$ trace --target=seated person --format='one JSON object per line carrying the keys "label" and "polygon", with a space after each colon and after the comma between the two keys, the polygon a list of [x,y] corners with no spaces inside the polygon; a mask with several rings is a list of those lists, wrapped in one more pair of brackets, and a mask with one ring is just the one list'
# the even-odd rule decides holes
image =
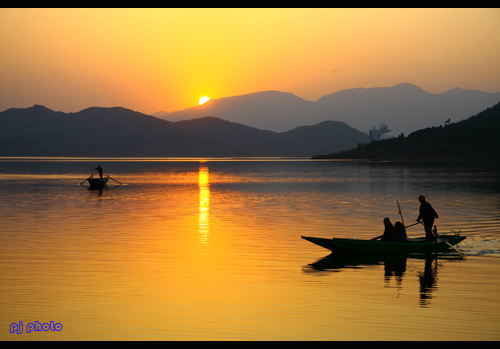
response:
{"label": "seated person", "polygon": [[383,221],[385,228],[384,233],[381,237],[382,242],[383,241],[387,241],[394,238],[394,227],[390,221],[390,219],[386,217]]}
{"label": "seated person", "polygon": [[394,238],[390,241],[405,241],[407,240],[407,236],[406,231],[404,225],[400,222],[396,222],[394,228]]}

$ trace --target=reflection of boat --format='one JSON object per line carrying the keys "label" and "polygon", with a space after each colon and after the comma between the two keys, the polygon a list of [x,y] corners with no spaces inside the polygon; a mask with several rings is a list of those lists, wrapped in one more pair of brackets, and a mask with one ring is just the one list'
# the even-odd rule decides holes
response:
{"label": "reflection of boat", "polygon": [[[423,269],[417,273],[418,277],[418,286],[420,297],[420,306],[424,307],[428,306],[431,299],[433,298],[432,293],[437,291],[437,283],[438,261],[459,261],[463,259],[463,255],[444,253],[433,253],[413,253],[391,254],[353,254],[355,253],[345,254],[331,253],[331,254],[303,267],[303,272],[309,274],[316,274],[322,276],[340,272],[347,269],[362,269],[383,270],[384,285],[389,288],[393,279],[396,283],[396,287],[400,290],[407,275],[407,269],[409,264],[414,272],[419,260],[423,261]],[[373,269],[374,266],[379,268]]]}
{"label": "reflection of boat", "polygon": [[406,264],[406,261],[409,255],[390,255],[368,254],[349,254],[351,255],[344,254],[340,255],[332,252],[330,255],[326,256],[315,262],[308,265],[308,271],[338,271],[344,269],[351,269],[360,268],[368,266],[379,265],[385,263],[391,263],[402,262]]}
{"label": "reflection of boat", "polygon": [[438,241],[430,241],[423,238],[409,238],[405,241],[391,241],[365,240],[342,238],[334,238],[330,239],[313,237],[302,236],[302,238],[313,243],[337,253],[348,254],[356,253],[381,254],[422,253],[435,252],[442,252],[446,251],[452,246],[457,244],[467,238],[459,235],[440,235]]}
{"label": "reflection of boat", "polygon": [[343,269],[353,269],[382,264],[386,266],[390,265],[395,266],[401,266],[401,270],[405,269],[406,262],[408,259],[415,260],[423,260],[427,261],[440,260],[454,261],[455,260],[462,260],[463,256],[456,254],[445,254],[425,253],[413,254],[415,253],[389,254],[340,254],[332,253],[308,265],[304,271],[312,272],[313,271],[339,271]]}

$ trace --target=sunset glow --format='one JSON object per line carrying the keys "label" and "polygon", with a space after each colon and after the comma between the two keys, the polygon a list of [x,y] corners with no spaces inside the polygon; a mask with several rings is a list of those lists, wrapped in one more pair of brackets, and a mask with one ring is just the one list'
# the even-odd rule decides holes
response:
{"label": "sunset glow", "polygon": [[23,108],[39,104],[58,111],[75,112],[91,106],[120,106],[150,114],[162,110],[170,112],[195,106],[198,96],[209,94],[213,99],[269,90],[289,92],[307,100],[316,100],[323,96],[348,88],[392,86],[404,82],[412,83],[432,93],[440,93],[457,87],[493,92],[500,91],[500,9],[267,9],[71,9],[0,9],[0,44],[4,53],[0,58],[0,109]]}
{"label": "sunset glow", "polygon": [[333,341],[484,341],[500,339],[500,222],[499,215],[500,193],[500,8],[4,8],[0,10],[0,242],[0,340],[17,341]]}

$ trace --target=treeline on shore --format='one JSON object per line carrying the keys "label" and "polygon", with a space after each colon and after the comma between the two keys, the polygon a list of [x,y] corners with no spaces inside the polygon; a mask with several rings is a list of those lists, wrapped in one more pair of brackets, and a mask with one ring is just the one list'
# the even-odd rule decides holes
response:
{"label": "treeline on shore", "polygon": [[397,137],[363,144],[358,144],[357,148],[330,154],[313,156],[313,159],[393,159],[406,160],[429,159],[500,159],[500,102],[493,106],[476,115],[462,121],[442,126],[427,128],[414,132],[407,136],[401,135]]}

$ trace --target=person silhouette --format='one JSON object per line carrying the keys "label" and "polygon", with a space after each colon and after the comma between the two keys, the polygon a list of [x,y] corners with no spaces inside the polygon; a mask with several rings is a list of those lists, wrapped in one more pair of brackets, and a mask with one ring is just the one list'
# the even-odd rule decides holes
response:
{"label": "person silhouette", "polygon": [[100,163],[97,168],[94,170],[97,170],[101,179],[103,178],[103,171],[101,165],[100,167]]}
{"label": "person silhouette", "polygon": [[382,241],[386,241],[394,238],[394,227],[389,218],[387,217],[383,219],[384,229],[384,233],[381,238]]}
{"label": "person silhouette", "polygon": [[431,240],[435,239],[434,235],[432,231],[432,227],[434,223],[434,218],[439,218],[438,215],[431,205],[431,204],[427,202],[424,195],[420,195],[418,199],[421,204],[419,211],[419,215],[417,219],[417,223],[423,221],[424,228],[426,235],[426,239]]}

